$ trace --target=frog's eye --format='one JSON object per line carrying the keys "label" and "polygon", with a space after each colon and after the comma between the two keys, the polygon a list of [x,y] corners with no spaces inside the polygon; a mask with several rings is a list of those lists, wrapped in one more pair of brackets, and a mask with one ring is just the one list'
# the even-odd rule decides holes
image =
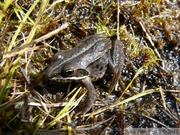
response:
{"label": "frog's eye", "polygon": [[66,73],[69,77],[70,76],[74,75],[74,70],[67,70]]}
{"label": "frog's eye", "polygon": [[67,70],[63,70],[62,75],[64,77],[70,77],[74,76],[75,72],[73,69],[69,69]]}

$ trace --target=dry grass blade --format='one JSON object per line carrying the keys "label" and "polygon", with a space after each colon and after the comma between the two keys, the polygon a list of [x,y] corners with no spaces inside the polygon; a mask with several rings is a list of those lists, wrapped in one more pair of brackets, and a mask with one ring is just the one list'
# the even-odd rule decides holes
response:
{"label": "dry grass blade", "polygon": [[102,108],[97,110],[91,114],[87,114],[84,116],[87,116],[92,117],[92,116],[103,112],[107,110],[121,105],[132,101],[144,96],[151,94],[155,92],[159,92],[159,88],[155,89],[152,89],[144,91],[133,96],[122,101],[119,101],[119,100],[115,102],[115,103]]}
{"label": "dry grass blade", "polygon": [[160,53],[159,53],[154,44],[154,43],[151,38],[143,24],[144,23],[140,21],[139,23],[141,26],[147,37],[155,51],[155,52],[159,59],[161,59]]}
{"label": "dry grass blade", "polygon": [[68,27],[68,23],[64,23],[62,26],[57,29],[52,31],[53,32],[50,32],[45,35],[44,35],[41,37],[34,40],[29,43],[25,43],[20,46],[21,47],[16,48],[13,50],[9,52],[5,53],[4,59],[12,57],[20,53],[23,53],[31,51],[37,50],[42,47],[44,46],[40,46],[32,47],[31,46],[43,41],[55,35],[64,29]]}
{"label": "dry grass blade", "polygon": [[0,105],[0,112],[3,112],[4,111],[11,106],[16,104],[17,102],[26,98],[27,98],[27,97],[29,94],[29,92],[27,91],[23,93],[14,99],[4,103]]}
{"label": "dry grass blade", "polygon": [[58,114],[55,118],[54,120],[49,123],[48,122],[47,129],[48,129],[55,125],[58,121],[69,114],[71,112],[68,110],[72,109],[69,107],[74,107],[71,105],[74,105],[74,102],[77,95],[80,91],[81,90],[81,86],[72,97],[69,101],[64,107]]}

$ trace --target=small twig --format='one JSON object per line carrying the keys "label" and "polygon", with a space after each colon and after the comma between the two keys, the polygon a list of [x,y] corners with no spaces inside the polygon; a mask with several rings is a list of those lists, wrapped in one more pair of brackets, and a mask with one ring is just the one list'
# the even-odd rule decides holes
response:
{"label": "small twig", "polygon": [[27,92],[25,92],[21,95],[17,97],[16,98],[4,103],[0,105],[0,112],[4,111],[11,106],[15,104],[19,101],[26,98],[27,96],[28,94],[29,96],[29,92],[25,91]]}
{"label": "small twig", "polygon": [[120,40],[119,27],[119,15],[120,11],[119,4],[119,0],[117,0],[117,6],[118,4],[117,9],[118,7],[117,12],[117,40]]}
{"label": "small twig", "polygon": [[[158,51],[155,47],[154,43],[151,38],[144,26],[142,22],[140,21],[139,23],[142,28],[142,29],[146,35],[148,40],[149,40],[149,41],[155,52],[159,59],[161,59],[161,57]],[[162,63],[163,68],[164,66],[163,61]]]}
{"label": "small twig", "polygon": [[[77,126],[75,129],[79,131],[80,130],[91,130],[98,127],[103,124],[111,120],[114,120],[115,116],[115,115],[103,121],[99,122],[95,124],[85,125],[83,127],[81,126]],[[85,128],[85,126],[86,126],[86,127]]]}
{"label": "small twig", "polygon": [[149,116],[143,115],[145,117],[155,122],[156,123],[157,123],[163,126],[169,130],[172,130],[170,128],[161,122]]}
{"label": "small twig", "polygon": [[165,102],[164,95],[162,89],[162,87],[159,88],[159,89],[162,100],[162,103],[165,110],[167,110],[166,103]]}

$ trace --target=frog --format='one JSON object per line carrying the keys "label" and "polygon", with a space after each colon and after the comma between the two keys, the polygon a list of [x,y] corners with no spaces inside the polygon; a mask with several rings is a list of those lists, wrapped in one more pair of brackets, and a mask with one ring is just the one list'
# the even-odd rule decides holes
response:
{"label": "frog", "polygon": [[96,90],[94,84],[93,86],[93,82],[103,78],[107,71],[108,72],[115,74],[116,81],[113,83],[111,88],[114,89],[115,84],[118,82],[124,62],[124,56],[123,45],[120,40],[117,40],[113,41],[109,38],[108,38],[103,34],[96,34],[88,36],[87,36],[76,44],[75,47],[69,50],[62,50],[58,52],[54,55],[54,61],[49,65],[45,71],[44,77],[49,80],[51,80],[59,82],[73,82],[73,81],[82,83],[82,84],[87,90],[87,95],[85,101],[85,106],[81,113],[85,114],[92,109],[96,99]]}

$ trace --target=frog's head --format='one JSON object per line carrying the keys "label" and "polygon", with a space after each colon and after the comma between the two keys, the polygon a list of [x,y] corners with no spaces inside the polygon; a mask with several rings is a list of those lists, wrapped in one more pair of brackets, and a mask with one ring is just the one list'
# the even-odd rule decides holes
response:
{"label": "frog's head", "polygon": [[66,64],[60,63],[60,61],[55,61],[51,66],[47,68],[45,73],[44,74],[45,79],[58,81],[61,82],[78,81],[80,81],[88,77],[90,73],[85,69],[81,69],[77,68],[75,64],[70,64],[72,63]]}

